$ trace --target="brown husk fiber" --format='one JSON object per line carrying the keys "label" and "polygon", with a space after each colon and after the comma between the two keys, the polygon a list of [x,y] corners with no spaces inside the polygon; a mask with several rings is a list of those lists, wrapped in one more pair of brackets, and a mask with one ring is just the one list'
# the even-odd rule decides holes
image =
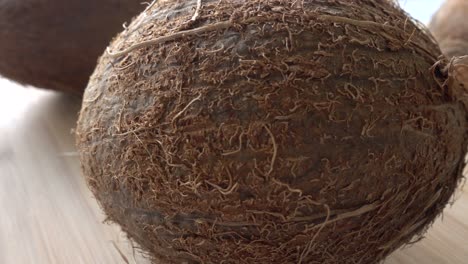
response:
{"label": "brown husk fiber", "polygon": [[462,176],[467,139],[466,107],[457,97],[464,92],[450,74],[453,64],[444,60],[437,62],[441,52],[430,36],[391,2],[382,0],[310,0],[306,1],[260,0],[200,1],[156,1],[115,39],[101,59],[86,91],[77,131],[77,142],[86,179],[110,220],[121,225],[124,231],[143,248],[156,263],[376,263],[404,244],[418,240],[448,202]]}
{"label": "brown husk fiber", "polygon": [[439,10],[433,17],[430,23],[429,27],[432,33],[439,44],[442,51],[447,57],[468,55],[468,1],[464,0],[446,0],[445,2]]}
{"label": "brown husk fiber", "polygon": [[82,95],[99,57],[116,34],[123,30],[122,24],[129,21],[146,8],[139,0],[0,0],[0,75],[22,84],[51,89]]}

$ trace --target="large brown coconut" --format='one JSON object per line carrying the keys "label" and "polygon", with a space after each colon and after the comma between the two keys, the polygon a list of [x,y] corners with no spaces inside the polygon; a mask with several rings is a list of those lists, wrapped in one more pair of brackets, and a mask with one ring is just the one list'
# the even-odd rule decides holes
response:
{"label": "large brown coconut", "polygon": [[461,56],[468,55],[468,1],[464,0],[446,0],[446,1],[439,10],[433,17],[430,23],[429,27],[436,40],[437,40],[442,51],[445,55],[450,57],[455,56]]}
{"label": "large brown coconut", "polygon": [[122,30],[122,24],[145,9],[140,0],[0,0],[0,75],[18,82],[38,87],[82,94],[95,67],[98,57],[102,54],[114,35]]}
{"label": "large brown coconut", "polygon": [[391,2],[383,0],[307,0],[303,1],[275,0],[190,0],[156,1],[117,37],[99,63],[86,91],[77,131],[77,141],[84,173],[91,188],[111,221],[118,223],[158,263],[377,263],[401,245],[418,239],[448,202],[461,178],[467,144],[466,107],[462,100],[465,92],[456,77],[464,71],[462,60],[438,61],[441,52],[430,36]]}

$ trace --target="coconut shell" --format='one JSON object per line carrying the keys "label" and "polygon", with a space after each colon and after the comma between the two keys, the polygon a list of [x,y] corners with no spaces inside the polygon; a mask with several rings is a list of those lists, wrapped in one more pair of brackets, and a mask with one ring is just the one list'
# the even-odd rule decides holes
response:
{"label": "coconut shell", "polygon": [[112,38],[123,29],[122,24],[143,11],[145,6],[138,0],[27,0],[0,0],[0,75],[26,85],[82,94],[95,67],[98,57],[102,54]]}
{"label": "coconut shell", "polygon": [[435,38],[438,42],[443,53],[448,57],[468,55],[468,1],[462,0],[447,0],[433,17],[429,25],[429,27]]}
{"label": "coconut shell", "polygon": [[155,2],[116,38],[101,58],[86,90],[76,132],[76,136],[83,172],[91,189],[110,220],[116,223],[158,263],[376,263],[404,244],[418,240],[447,204],[461,178],[467,144],[466,104],[461,99],[466,93],[453,73],[455,66],[440,58],[441,52],[431,36],[392,2],[381,0],[309,0],[301,1],[261,0],[203,1],[172,0]]}

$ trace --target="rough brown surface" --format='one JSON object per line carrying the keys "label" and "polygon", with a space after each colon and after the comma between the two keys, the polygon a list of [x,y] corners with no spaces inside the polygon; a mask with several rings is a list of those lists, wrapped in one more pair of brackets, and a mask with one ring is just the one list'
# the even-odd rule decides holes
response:
{"label": "rough brown surface", "polygon": [[464,0],[447,0],[440,9],[433,17],[429,27],[432,33],[438,42],[443,53],[448,57],[468,55],[468,1]]}
{"label": "rough brown surface", "polygon": [[114,36],[122,30],[122,24],[145,9],[140,0],[0,0],[0,75],[24,84],[45,88],[82,94],[101,54]]}
{"label": "rough brown surface", "polygon": [[391,2],[382,0],[232,1],[203,1],[200,9],[196,9],[197,1],[158,1],[135,20],[111,45],[108,53],[102,57],[86,91],[77,131],[77,141],[84,173],[91,188],[111,221],[116,222],[159,263],[377,263],[401,245],[418,239],[446,205],[462,176],[466,146],[466,107],[459,99],[464,92],[453,75],[455,62],[437,61],[441,52],[429,36]]}

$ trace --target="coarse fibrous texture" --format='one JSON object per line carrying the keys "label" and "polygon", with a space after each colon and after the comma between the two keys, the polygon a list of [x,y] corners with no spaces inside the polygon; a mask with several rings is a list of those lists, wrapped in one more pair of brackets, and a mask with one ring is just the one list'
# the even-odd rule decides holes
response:
{"label": "coarse fibrous texture", "polygon": [[99,56],[102,54],[114,35],[123,30],[122,24],[143,11],[145,7],[139,0],[0,0],[0,75],[20,83],[38,87],[82,94],[95,67]]}
{"label": "coarse fibrous texture", "polygon": [[401,245],[418,240],[448,202],[461,178],[467,144],[465,92],[456,73],[465,71],[462,61],[437,60],[441,52],[428,33],[391,2],[383,0],[258,0],[156,1],[116,38],[100,61],[86,91],[76,133],[83,171],[89,185],[111,221],[115,222],[151,256],[155,263],[377,263]]}
{"label": "coarse fibrous texture", "polygon": [[446,0],[446,1],[439,10],[433,17],[429,25],[429,27],[436,40],[437,40],[442,51],[448,57],[468,55],[468,1],[464,0]]}

